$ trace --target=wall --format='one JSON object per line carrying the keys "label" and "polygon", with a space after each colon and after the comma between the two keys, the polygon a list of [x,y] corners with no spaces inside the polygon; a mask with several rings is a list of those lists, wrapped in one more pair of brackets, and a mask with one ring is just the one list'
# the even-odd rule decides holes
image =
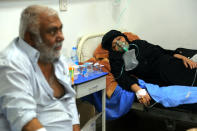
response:
{"label": "wall", "polygon": [[182,47],[193,48],[197,49],[197,18],[196,14],[197,10],[196,5],[197,7],[197,1],[195,0],[134,0],[136,1],[132,1],[128,11],[128,15],[129,19],[125,23],[131,26],[128,26],[128,30],[133,30],[137,34],[143,39],[145,39],[153,43],[156,43],[166,48],[169,48],[174,49],[177,47]]}
{"label": "wall", "polygon": [[[197,8],[195,8],[197,4],[197,0],[68,0],[68,11],[64,12],[59,12],[62,21],[64,26],[63,30],[65,38],[63,49],[63,54],[69,55],[71,47],[77,43],[78,38],[84,34],[92,33],[97,32],[103,32],[109,30],[113,28],[130,31],[137,34],[141,38],[155,44],[158,44],[166,48],[174,49],[177,47],[182,47],[193,48],[197,49],[197,44],[195,44],[197,40],[196,33],[197,35],[197,18],[194,12],[197,12]],[[0,30],[1,28],[0,37],[0,43],[1,45],[0,50],[4,49],[12,39],[18,35],[18,29],[20,13],[27,5],[34,4],[41,4],[49,6],[59,11],[59,0],[0,0]]]}

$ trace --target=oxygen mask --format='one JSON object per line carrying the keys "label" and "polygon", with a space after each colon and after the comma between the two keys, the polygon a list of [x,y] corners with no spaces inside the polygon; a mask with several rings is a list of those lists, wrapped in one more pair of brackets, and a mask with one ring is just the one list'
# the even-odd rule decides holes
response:
{"label": "oxygen mask", "polygon": [[117,40],[116,43],[116,44],[118,47],[118,51],[122,51],[123,50],[125,51],[123,55],[123,58],[125,66],[125,70],[128,71],[132,70],[136,68],[139,62],[138,61],[136,57],[135,49],[133,49],[129,50],[129,44],[125,43],[127,42]]}
{"label": "oxygen mask", "polygon": [[125,50],[123,51],[127,52],[129,48],[129,44],[126,44],[126,42],[118,40],[117,39],[116,44],[118,47],[118,51],[120,51]]}

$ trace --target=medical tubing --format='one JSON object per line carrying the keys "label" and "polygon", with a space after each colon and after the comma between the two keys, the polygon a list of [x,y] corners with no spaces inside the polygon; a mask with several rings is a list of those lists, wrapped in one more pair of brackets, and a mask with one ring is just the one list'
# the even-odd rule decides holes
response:
{"label": "medical tubing", "polygon": [[159,104],[160,99],[157,103],[156,101],[151,105],[147,106],[146,108],[150,109],[156,105],[158,102]]}
{"label": "medical tubing", "polygon": [[[155,102],[151,105],[150,105],[146,108],[150,109],[151,108],[161,101],[163,99],[158,100],[160,101]],[[193,81],[191,86],[193,86],[195,81],[196,81],[197,71],[197,67],[196,69]]]}
{"label": "medical tubing", "polygon": [[197,67],[196,69],[193,81],[191,86],[193,86],[196,80],[197,71]]}
{"label": "medical tubing", "polygon": [[134,45],[135,46],[137,50],[137,54],[136,57],[140,56],[139,55],[139,47],[135,44],[130,44],[131,46]]}
{"label": "medical tubing", "polygon": [[115,79],[119,79],[121,76],[123,72],[124,64],[123,65],[121,69],[120,75],[118,77],[114,77]]}

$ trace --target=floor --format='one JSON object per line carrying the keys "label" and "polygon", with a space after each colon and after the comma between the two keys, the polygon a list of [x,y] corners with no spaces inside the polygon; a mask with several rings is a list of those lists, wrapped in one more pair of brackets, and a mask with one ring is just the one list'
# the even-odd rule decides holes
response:
{"label": "floor", "polygon": [[[107,121],[106,126],[106,131],[169,131],[166,127],[165,121],[161,119],[151,117],[146,114],[142,114],[142,112],[138,112],[134,111],[136,112],[129,112],[128,114],[117,120],[111,121]],[[175,131],[185,131],[190,128],[195,127],[193,124],[189,123],[185,123],[177,122]],[[95,131],[101,131],[101,127],[99,125],[101,124],[97,124],[97,130]],[[196,124],[196,128],[197,126]],[[170,127],[169,129],[171,129]]]}

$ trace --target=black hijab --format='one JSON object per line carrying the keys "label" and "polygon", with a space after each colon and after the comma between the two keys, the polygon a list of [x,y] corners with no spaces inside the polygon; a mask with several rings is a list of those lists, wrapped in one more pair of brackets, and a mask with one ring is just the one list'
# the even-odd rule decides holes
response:
{"label": "black hijab", "polygon": [[105,49],[109,51],[112,51],[112,42],[114,39],[115,38],[118,36],[122,36],[125,37],[126,41],[128,41],[130,43],[126,35],[125,35],[119,31],[115,30],[111,30],[108,32],[103,36],[101,44],[103,49]]}

